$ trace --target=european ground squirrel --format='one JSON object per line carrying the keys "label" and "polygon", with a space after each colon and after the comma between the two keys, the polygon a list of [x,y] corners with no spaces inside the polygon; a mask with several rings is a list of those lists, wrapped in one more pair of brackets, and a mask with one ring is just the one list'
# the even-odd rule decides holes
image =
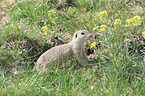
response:
{"label": "european ground squirrel", "polygon": [[[90,59],[86,56],[84,48],[85,46],[84,47],[84,42],[88,40],[88,38],[89,40],[92,34],[90,33],[86,30],[82,30],[80,31],[75,32],[73,36],[72,41],[69,42],[69,43],[61,45],[59,45],[48,50],[39,57],[38,61],[37,61],[35,66],[35,70],[49,68],[54,67],[60,64],[61,64],[69,59],[74,58],[76,58],[78,60],[79,64],[84,65],[85,65],[87,60],[87,62],[93,61],[93,59]],[[85,59],[86,61],[84,61]]]}

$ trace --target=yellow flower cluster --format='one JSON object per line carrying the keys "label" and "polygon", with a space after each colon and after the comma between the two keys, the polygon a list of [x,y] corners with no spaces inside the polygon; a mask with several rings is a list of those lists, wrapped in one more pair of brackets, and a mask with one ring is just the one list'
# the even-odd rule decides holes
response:
{"label": "yellow flower cluster", "polygon": [[135,22],[138,22],[140,20],[140,16],[135,16],[131,19]]}
{"label": "yellow flower cluster", "polygon": [[99,26],[103,29],[105,29],[109,26],[104,25]]}
{"label": "yellow flower cluster", "polygon": [[49,29],[47,26],[44,26],[40,29],[45,33],[43,34],[47,34],[47,33]]}
{"label": "yellow flower cluster", "polygon": [[130,39],[125,39],[124,41],[125,43],[129,43]]}
{"label": "yellow flower cluster", "polygon": [[126,20],[127,26],[131,26],[132,25],[136,26],[140,25],[141,21],[141,20],[140,16],[136,15],[138,16],[134,16],[133,18],[129,19]]}
{"label": "yellow flower cluster", "polygon": [[[109,26],[103,25],[99,26],[97,26],[93,28],[93,31],[98,31],[98,30],[101,32],[105,31],[105,29]],[[99,29],[100,27],[100,30]]]}
{"label": "yellow flower cluster", "polygon": [[109,26],[104,25],[101,25],[100,27],[101,29],[100,30],[101,32],[105,31],[105,29]]}
{"label": "yellow flower cluster", "polygon": [[118,26],[122,24],[122,21],[120,19],[116,19],[114,22],[114,25]]}
{"label": "yellow flower cluster", "polygon": [[107,11],[103,11],[98,14],[100,16],[108,16]]}
{"label": "yellow flower cluster", "polygon": [[99,18],[102,22],[105,22],[108,16],[107,11],[103,11],[98,14]]}
{"label": "yellow flower cluster", "polygon": [[55,31],[51,31],[52,34],[56,32]]}
{"label": "yellow flower cluster", "polygon": [[126,22],[128,25],[132,24],[132,19],[127,19]]}
{"label": "yellow flower cluster", "polygon": [[55,31],[51,31],[47,26],[43,26],[41,29],[44,33],[45,35],[50,34],[52,35],[55,34]]}
{"label": "yellow flower cluster", "polygon": [[53,21],[58,18],[56,15],[56,11],[55,10],[52,10],[48,11],[49,15],[48,13],[49,18]]}
{"label": "yellow flower cluster", "polygon": [[145,31],[143,31],[142,33],[144,40],[145,38]]}
{"label": "yellow flower cluster", "polygon": [[93,31],[98,31],[99,26],[97,26],[93,28]]}
{"label": "yellow flower cluster", "polygon": [[92,48],[95,48],[97,43],[98,42],[94,42],[90,44],[91,49]]}

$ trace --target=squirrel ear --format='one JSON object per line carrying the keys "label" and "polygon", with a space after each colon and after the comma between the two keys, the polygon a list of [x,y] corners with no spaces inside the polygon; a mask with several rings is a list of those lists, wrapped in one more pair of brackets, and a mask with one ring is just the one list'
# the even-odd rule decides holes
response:
{"label": "squirrel ear", "polygon": [[77,37],[77,33],[74,34],[72,39],[75,40]]}

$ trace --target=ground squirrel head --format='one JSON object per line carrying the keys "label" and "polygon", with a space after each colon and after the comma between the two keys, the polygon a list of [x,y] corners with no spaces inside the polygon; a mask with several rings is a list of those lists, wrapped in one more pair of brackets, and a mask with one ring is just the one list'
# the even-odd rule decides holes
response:
{"label": "ground squirrel head", "polygon": [[90,33],[88,32],[90,31],[85,30],[81,30],[76,32],[75,33],[73,36],[72,42],[73,41],[75,41],[73,40],[80,42],[84,42],[88,40],[88,38],[89,40],[92,34]]}

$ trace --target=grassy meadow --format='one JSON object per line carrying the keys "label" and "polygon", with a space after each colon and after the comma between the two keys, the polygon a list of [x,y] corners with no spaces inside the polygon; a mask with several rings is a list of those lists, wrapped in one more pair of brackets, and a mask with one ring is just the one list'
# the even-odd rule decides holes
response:
{"label": "grassy meadow", "polygon": [[[0,20],[0,86],[0,96],[69,96],[141,96],[145,95],[145,0],[0,0],[0,7],[1,11]],[[88,66],[79,66],[75,60],[70,60],[67,67],[58,67],[50,69],[47,73],[39,71],[39,72],[32,71],[34,64],[42,53],[51,48],[62,43],[59,42],[67,43],[71,40],[73,33],[78,30],[87,30],[93,34],[93,37],[85,43],[86,48],[85,48],[90,58],[96,58],[96,65]]]}

